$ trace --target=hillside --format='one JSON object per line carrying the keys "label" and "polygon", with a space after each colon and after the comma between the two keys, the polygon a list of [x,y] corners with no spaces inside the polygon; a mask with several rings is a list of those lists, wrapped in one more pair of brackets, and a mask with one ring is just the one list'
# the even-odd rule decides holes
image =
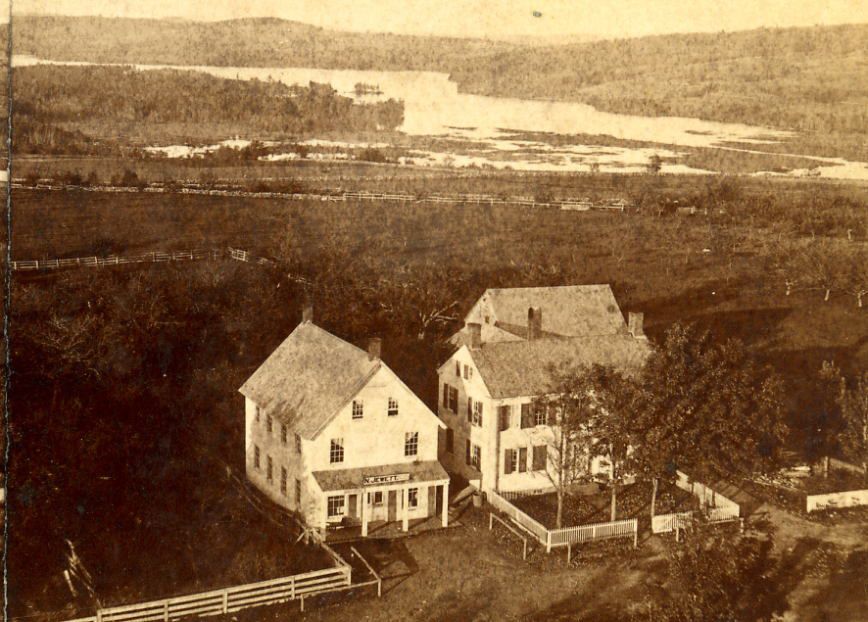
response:
{"label": "hillside", "polygon": [[545,46],[477,40],[362,33],[339,32],[277,19],[249,19],[210,23],[178,21],[16,16],[13,41],[14,52],[62,60],[256,66],[298,66],[328,68],[447,71],[463,91],[487,95],[581,101],[606,111],[651,116],[685,116],[717,121],[745,123],[801,132],[800,138],[779,147],[783,150],[868,161],[868,45],[868,25],[756,30],[736,33],[684,34]]}
{"label": "hillside", "polygon": [[254,18],[215,22],[194,22],[179,20],[126,19],[93,17],[56,17],[14,16],[13,45],[16,54],[28,54],[59,60],[77,60],[107,62],[236,66],[287,66],[358,69],[434,69],[446,71],[464,58],[517,49],[515,45],[478,40],[383,34],[340,32],[276,18]]}

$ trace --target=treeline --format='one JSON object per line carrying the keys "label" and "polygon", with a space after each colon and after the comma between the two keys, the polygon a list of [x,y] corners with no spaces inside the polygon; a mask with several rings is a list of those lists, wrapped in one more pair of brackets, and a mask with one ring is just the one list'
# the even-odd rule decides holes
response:
{"label": "treeline", "polygon": [[128,67],[86,66],[82,67],[41,65],[16,69],[14,101],[16,130],[13,147],[17,153],[56,153],[61,150],[83,153],[106,148],[106,142],[87,138],[116,135],[119,127],[151,127],[162,124],[221,125],[234,127],[237,132],[292,136],[316,132],[393,130],[403,122],[403,103],[393,100],[369,104],[358,104],[339,94],[329,85],[313,83],[306,87],[290,86],[275,82],[230,80],[193,72],[172,70],[138,71]]}
{"label": "treeline", "polygon": [[868,34],[868,25],[789,29],[765,29],[733,33],[669,35],[515,51],[491,56],[486,63],[469,63],[453,70],[453,77],[466,90],[493,95],[585,101],[598,108],[614,112],[652,116],[687,116],[727,122],[739,122],[807,132],[844,134],[868,132],[868,86],[862,78],[868,53],[864,44]]}

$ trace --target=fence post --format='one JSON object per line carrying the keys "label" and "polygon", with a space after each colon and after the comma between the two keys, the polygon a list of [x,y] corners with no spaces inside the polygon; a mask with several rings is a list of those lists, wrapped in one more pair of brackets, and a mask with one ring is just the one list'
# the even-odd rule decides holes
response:
{"label": "fence post", "polygon": [[547,554],[551,552],[552,538],[552,533],[549,529],[546,532],[546,550]]}
{"label": "fence post", "polygon": [[167,599],[165,602],[164,600],[163,613],[163,618],[165,622],[168,622],[169,618],[169,602]]}
{"label": "fence post", "polygon": [[304,612],[304,595],[301,595],[300,600],[300,611],[303,612]]}
{"label": "fence post", "polygon": [[634,549],[638,548],[638,523],[635,518],[634,521],[633,525],[634,535]]}
{"label": "fence post", "polygon": [[228,589],[224,589],[223,592],[223,613],[226,614],[228,613]]}
{"label": "fence post", "polygon": [[489,530],[491,531],[493,528],[493,513],[490,513],[489,516]]}

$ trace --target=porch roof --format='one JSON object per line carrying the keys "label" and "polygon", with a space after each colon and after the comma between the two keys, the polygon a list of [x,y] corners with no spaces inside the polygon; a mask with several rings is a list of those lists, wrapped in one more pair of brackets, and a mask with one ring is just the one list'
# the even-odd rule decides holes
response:
{"label": "porch roof", "polygon": [[449,480],[448,474],[437,460],[420,462],[406,463],[323,471],[316,471],[312,474],[322,491],[350,490],[364,487],[364,477],[379,477],[393,475],[408,475],[410,479],[385,483],[383,485],[403,483],[416,483]]}

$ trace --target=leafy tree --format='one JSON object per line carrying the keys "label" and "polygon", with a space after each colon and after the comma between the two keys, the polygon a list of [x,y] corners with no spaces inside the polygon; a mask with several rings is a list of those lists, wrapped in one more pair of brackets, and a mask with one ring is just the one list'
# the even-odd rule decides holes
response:
{"label": "leafy tree", "polygon": [[772,553],[773,541],[770,532],[738,537],[697,524],[688,532],[683,546],[671,541],[667,546],[669,580],[666,592],[655,596],[633,620],[652,622],[755,622],[759,620],[772,620],[786,608],[786,599],[783,587],[778,579],[781,569]]}
{"label": "leafy tree", "polygon": [[843,416],[844,426],[841,437],[841,442],[846,456],[862,466],[865,477],[868,477],[868,372],[864,372],[848,387],[842,379],[838,402]]}
{"label": "leafy tree", "polygon": [[[722,344],[715,343],[710,332],[676,324],[667,333],[663,345],[651,355],[642,373],[643,397],[635,409],[636,464],[638,471],[655,480],[672,477],[678,468],[689,469],[691,477],[707,481],[722,476],[736,476],[767,469],[774,465],[787,430],[782,420],[782,385],[777,375],[756,365],[740,342],[732,340]],[[656,484],[652,493],[652,511],[656,501]]]}
{"label": "leafy tree", "polygon": [[606,457],[611,463],[610,481],[611,499],[610,520],[615,521],[617,514],[617,495],[619,487],[633,470],[634,415],[644,400],[640,383],[617,369],[596,365],[591,370],[591,378],[595,409],[591,427],[595,440],[592,450],[595,454]]}
{"label": "leafy tree", "polygon": [[646,166],[648,172],[652,174],[656,174],[661,171],[663,162],[661,157],[657,154],[653,154],[650,158]]}
{"label": "leafy tree", "polygon": [[823,475],[828,478],[830,467],[830,456],[839,448],[839,436],[842,424],[839,397],[842,379],[840,370],[833,362],[824,361],[817,375],[817,381],[816,390],[811,393],[810,402],[806,405],[810,413],[810,429],[808,453],[811,459],[823,459]]}

